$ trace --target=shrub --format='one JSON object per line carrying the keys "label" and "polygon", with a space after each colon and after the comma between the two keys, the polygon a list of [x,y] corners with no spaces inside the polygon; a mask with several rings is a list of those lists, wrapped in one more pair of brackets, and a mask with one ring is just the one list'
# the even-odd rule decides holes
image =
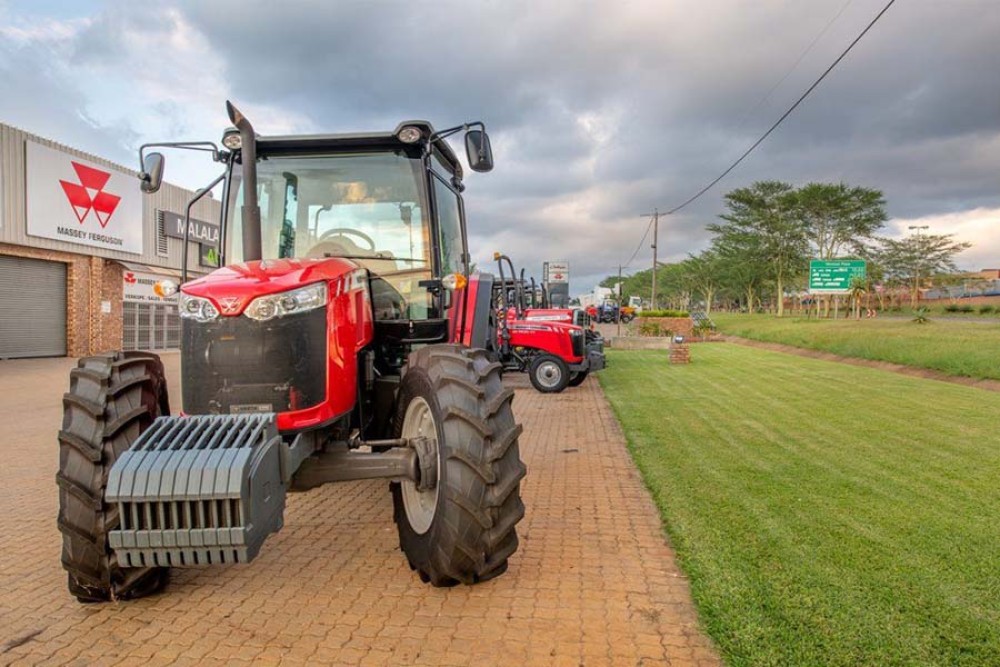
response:
{"label": "shrub", "polygon": [[702,338],[706,337],[714,331],[714,327],[706,322],[700,322],[693,327],[693,334]]}
{"label": "shrub", "polygon": [[659,322],[654,322],[642,321],[639,326],[639,335],[653,337],[668,336],[672,336],[672,331],[669,329],[661,327]]}
{"label": "shrub", "polygon": [[928,323],[930,321],[928,316],[929,310],[925,307],[920,307],[913,311],[912,312],[914,316],[912,321],[915,323],[922,324]]}
{"label": "shrub", "polygon": [[638,315],[643,318],[654,317],[658,318],[667,317],[689,317],[689,312],[680,310],[665,309],[667,310],[651,310],[641,311]]}
{"label": "shrub", "polygon": [[959,312],[959,306],[956,304],[950,304],[946,306],[945,306],[944,310],[947,312],[952,313]]}
{"label": "shrub", "polygon": [[973,313],[975,310],[973,306],[971,305],[966,304],[959,307],[959,312],[964,313]]}
{"label": "shrub", "polygon": [[990,305],[984,305],[980,307],[978,312],[981,314],[991,314],[995,312],[994,306]]}

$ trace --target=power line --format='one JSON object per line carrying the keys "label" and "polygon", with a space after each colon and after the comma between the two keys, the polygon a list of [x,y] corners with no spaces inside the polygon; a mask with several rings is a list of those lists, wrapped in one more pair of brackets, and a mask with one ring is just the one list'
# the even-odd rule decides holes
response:
{"label": "power line", "polygon": [[651,228],[652,228],[653,220],[651,220],[641,240],[636,249],[632,254],[628,261],[621,266],[628,267],[635,258],[645,242]]}
{"label": "power line", "polygon": [[774,124],[732,164],[716,178],[691,197],[679,205],[667,211],[666,215],[676,213],[698,199],[732,171],[747,157],[785,120],[849,53],[853,48],[869,31],[897,0],[890,0],[875,17],[828,68],[821,75]]}
{"label": "power line", "polygon": [[819,41],[827,32],[853,2],[853,0],[846,0],[838,12],[834,15],[801,53],[792,65],[785,73],[752,108],[744,114],[737,126],[736,131],[741,130],[752,115],[756,113],[758,109],[766,103],[774,93],[795,70],[803,60],[812,50]]}

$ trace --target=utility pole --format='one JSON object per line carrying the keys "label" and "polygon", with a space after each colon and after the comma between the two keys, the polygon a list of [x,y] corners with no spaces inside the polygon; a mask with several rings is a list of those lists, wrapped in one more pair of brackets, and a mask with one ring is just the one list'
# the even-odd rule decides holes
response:
{"label": "utility pole", "polygon": [[617,286],[618,298],[617,337],[621,337],[621,324],[622,302],[622,272],[623,268],[621,264],[618,267],[618,278],[619,278]]}
{"label": "utility pole", "polygon": [[910,225],[908,229],[915,232],[917,243],[918,251],[920,255],[917,260],[915,285],[914,290],[911,296],[911,307],[915,308],[919,307],[919,294],[920,282],[925,250],[921,238],[921,232],[926,230],[930,227],[927,225]]}
{"label": "utility pole", "polygon": [[652,277],[651,304],[651,308],[655,310],[657,308],[656,303],[656,294],[657,284],[656,280],[657,262],[658,230],[658,221],[659,215],[656,207],[653,214],[644,214],[640,217],[649,217],[653,218],[653,229],[654,233],[652,246],[653,254]]}

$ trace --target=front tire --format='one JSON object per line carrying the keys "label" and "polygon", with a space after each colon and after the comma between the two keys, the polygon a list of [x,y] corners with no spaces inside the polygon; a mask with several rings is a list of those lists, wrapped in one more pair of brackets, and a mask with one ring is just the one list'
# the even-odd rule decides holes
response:
{"label": "front tire", "polygon": [[167,582],[168,568],[120,568],[108,542],[108,533],[119,525],[118,506],[106,503],[104,497],[109,471],[117,459],[158,416],[169,414],[169,405],[162,363],[156,355],[136,352],[115,352],[81,359],[70,375],[70,391],[64,395],[63,425],[58,437],[60,445],[59,468],[56,479],[59,490],[58,527],[63,536],[62,563],[68,574],[69,592],[85,603],[139,598],[160,590]]}
{"label": "front tire", "polygon": [[416,570],[422,580],[436,586],[449,586],[459,583],[472,584],[494,578],[507,570],[509,558],[519,547],[515,527],[525,514],[518,487],[527,470],[519,457],[518,437],[522,427],[515,422],[511,406],[513,392],[502,385],[499,364],[491,361],[486,351],[451,345],[432,345],[415,351],[410,355],[399,389],[395,422],[396,437],[421,437],[435,440],[423,451],[432,453],[437,462],[437,479],[434,488],[421,490],[413,481],[392,484],[394,511],[401,546],[412,569]]}
{"label": "front tire", "polygon": [[530,381],[536,390],[543,393],[558,393],[564,390],[569,384],[571,375],[568,365],[560,358],[550,354],[540,354],[532,359],[528,369]]}

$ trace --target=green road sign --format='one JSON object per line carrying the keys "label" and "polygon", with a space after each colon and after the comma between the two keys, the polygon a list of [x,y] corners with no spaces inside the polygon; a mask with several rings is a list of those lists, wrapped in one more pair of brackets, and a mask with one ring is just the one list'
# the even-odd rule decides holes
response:
{"label": "green road sign", "polygon": [[862,260],[810,260],[809,290],[810,294],[845,294],[850,291],[851,283],[855,277],[864,278],[866,274],[866,262]]}

